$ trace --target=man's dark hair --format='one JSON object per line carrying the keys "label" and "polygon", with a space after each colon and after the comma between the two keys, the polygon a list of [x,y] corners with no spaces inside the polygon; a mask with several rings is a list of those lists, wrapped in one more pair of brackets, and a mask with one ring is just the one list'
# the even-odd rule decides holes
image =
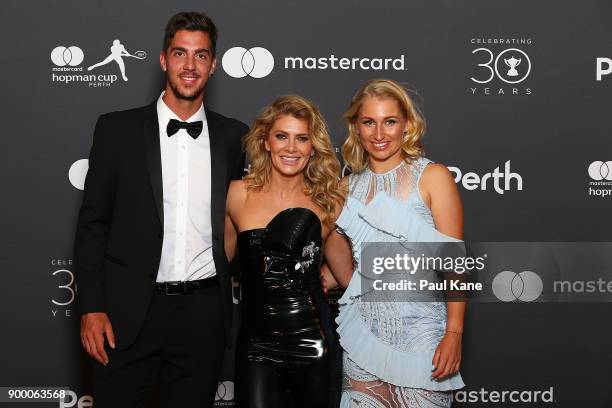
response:
{"label": "man's dark hair", "polygon": [[195,12],[181,12],[171,17],[166,26],[163,44],[163,51],[166,52],[172,39],[178,30],[201,31],[208,34],[211,41],[213,58],[216,54],[217,29],[214,23],[205,13]]}

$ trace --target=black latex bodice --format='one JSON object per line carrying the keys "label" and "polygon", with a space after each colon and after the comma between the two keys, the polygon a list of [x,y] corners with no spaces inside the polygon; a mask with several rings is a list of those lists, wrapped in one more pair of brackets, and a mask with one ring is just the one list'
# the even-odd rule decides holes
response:
{"label": "black latex bodice", "polygon": [[241,232],[238,236],[238,250],[241,268],[241,285],[243,312],[243,329],[254,334],[289,334],[311,329],[318,325],[319,314],[322,302],[326,302],[321,285],[320,276],[321,254],[321,224],[316,214],[307,208],[289,208],[276,215],[265,228],[254,229]]}
{"label": "black latex bodice", "polygon": [[323,292],[320,279],[322,228],[318,216],[307,208],[291,208],[278,213],[266,227],[243,231],[238,236],[238,256],[240,260],[240,275],[242,297],[240,329],[236,345],[236,401],[240,408],[251,408],[285,407],[289,408],[314,407],[338,407],[340,393],[341,353],[328,301]]}

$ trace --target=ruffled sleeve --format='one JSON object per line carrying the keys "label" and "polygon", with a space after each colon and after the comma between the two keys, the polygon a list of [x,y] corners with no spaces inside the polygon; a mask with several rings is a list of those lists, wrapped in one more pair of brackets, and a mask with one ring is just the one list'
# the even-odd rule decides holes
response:
{"label": "ruffled sleeve", "polygon": [[[358,212],[359,218],[367,223],[373,228],[385,233],[393,236],[400,241],[413,242],[461,242],[459,240],[444,234],[438,231],[423,219],[412,207],[393,199],[385,191],[377,194],[367,206],[363,206]],[[402,214],[398,217],[392,217],[388,214]]]}
{"label": "ruffled sleeve", "polygon": [[[460,374],[455,374],[440,381],[435,381],[431,379],[432,362],[435,349],[424,352],[407,352],[393,347],[376,337],[365,324],[356,303],[340,308],[340,313],[336,319],[341,346],[351,359],[361,367],[365,368],[370,373],[385,381],[398,386],[427,389],[427,390],[444,391],[459,389],[465,386]],[[445,327],[441,326],[439,330],[443,333]]]}

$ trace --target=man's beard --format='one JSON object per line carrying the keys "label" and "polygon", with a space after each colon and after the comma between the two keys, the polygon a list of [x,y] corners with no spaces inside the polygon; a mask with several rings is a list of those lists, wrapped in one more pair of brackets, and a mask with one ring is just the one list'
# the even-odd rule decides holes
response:
{"label": "man's beard", "polygon": [[205,84],[202,84],[200,87],[192,89],[190,93],[188,94],[181,92],[177,83],[169,80],[170,87],[174,95],[178,99],[182,99],[191,101],[195,100],[200,96],[201,96],[204,91]]}

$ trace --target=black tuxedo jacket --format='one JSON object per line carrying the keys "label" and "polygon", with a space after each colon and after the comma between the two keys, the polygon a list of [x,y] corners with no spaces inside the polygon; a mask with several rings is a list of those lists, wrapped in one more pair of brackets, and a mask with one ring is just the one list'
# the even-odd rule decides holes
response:
{"label": "black tuxedo jacket", "polygon": [[[108,314],[116,337],[117,347],[124,348],[132,344],[141,327],[151,300],[160,260],[163,236],[163,191],[159,131],[155,102],[145,107],[106,114],[99,117],[95,128],[93,144],[91,149],[82,205],[80,209],[75,240],[74,257],[80,314],[103,311]],[[230,181],[243,176],[244,156],[241,151],[241,137],[249,131],[246,125],[236,120],[227,118],[207,109],[206,114],[210,140],[211,180],[202,179],[202,183],[211,183],[211,215],[214,261],[220,284],[222,310],[202,310],[201,313],[223,313],[225,318],[226,339],[230,339],[232,300],[229,268],[224,250],[224,223],[226,196]]]}

